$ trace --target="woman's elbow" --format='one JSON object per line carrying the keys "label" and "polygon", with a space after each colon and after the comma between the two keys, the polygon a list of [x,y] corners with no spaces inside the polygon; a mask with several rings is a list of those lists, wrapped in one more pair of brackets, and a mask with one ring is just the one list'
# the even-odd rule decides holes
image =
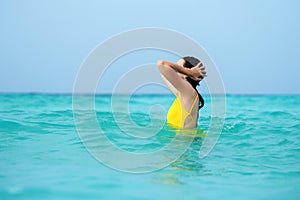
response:
{"label": "woman's elbow", "polygon": [[165,65],[165,61],[163,60],[158,60],[157,62],[157,66],[160,67]]}

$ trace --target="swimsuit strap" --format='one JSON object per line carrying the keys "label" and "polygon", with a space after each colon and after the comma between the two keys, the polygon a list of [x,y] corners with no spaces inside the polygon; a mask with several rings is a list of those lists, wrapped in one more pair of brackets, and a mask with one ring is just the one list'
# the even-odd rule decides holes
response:
{"label": "swimsuit strap", "polygon": [[191,112],[196,102],[198,96],[199,99],[198,95],[196,95],[196,97],[193,103],[189,113],[190,118],[194,121],[195,124],[196,122],[192,115],[191,116]]}
{"label": "swimsuit strap", "polygon": [[192,109],[193,109],[195,104],[197,100],[198,95],[196,95],[196,97],[191,107],[189,112],[187,113],[191,114]]}
{"label": "swimsuit strap", "polygon": [[179,103],[180,101],[180,104],[182,108],[186,113],[190,114],[197,100],[198,95],[196,95],[196,97],[193,103],[192,102],[192,106],[190,108],[189,112],[186,111],[182,105],[181,101],[180,98],[181,100],[181,95],[179,94],[178,98],[177,96]]}

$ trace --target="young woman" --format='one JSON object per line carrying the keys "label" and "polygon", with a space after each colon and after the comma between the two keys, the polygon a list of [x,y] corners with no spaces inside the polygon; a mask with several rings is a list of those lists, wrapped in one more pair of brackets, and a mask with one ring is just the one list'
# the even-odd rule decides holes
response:
{"label": "young woman", "polygon": [[170,125],[179,128],[196,128],[197,126],[198,117],[199,109],[203,107],[204,102],[202,97],[197,90],[196,87],[203,78],[206,77],[206,73],[205,68],[201,62],[201,61],[194,57],[183,57],[176,63],[161,60],[157,62],[158,67],[160,71],[162,77],[173,94],[177,97],[170,108],[168,112],[167,120]]}

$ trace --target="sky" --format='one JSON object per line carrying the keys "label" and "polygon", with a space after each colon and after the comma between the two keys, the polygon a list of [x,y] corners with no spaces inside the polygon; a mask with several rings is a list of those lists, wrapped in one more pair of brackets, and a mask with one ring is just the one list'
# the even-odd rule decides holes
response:
{"label": "sky", "polygon": [[[205,0],[165,1],[161,0],[141,1],[136,0],[118,1],[114,0],[106,1],[47,0],[43,1],[21,0],[11,0],[9,1],[0,1],[0,93],[13,92],[71,93],[80,66],[94,48],[112,36],[128,30],[145,27],[156,27],[174,30],[186,35],[194,40],[204,48],[212,59],[220,72],[226,92],[230,94],[300,94],[300,61],[299,57],[300,43],[300,1],[284,0],[280,1],[274,0],[227,0]],[[138,64],[147,63],[158,58],[176,62],[176,57],[161,54],[150,56],[143,61],[143,56],[138,56],[139,63],[135,63],[135,56],[129,56],[123,64],[133,68]],[[108,82],[102,92],[110,92],[110,78],[106,78]],[[110,73],[117,74],[119,68],[115,68]],[[155,89],[149,89],[149,93],[155,93]]]}

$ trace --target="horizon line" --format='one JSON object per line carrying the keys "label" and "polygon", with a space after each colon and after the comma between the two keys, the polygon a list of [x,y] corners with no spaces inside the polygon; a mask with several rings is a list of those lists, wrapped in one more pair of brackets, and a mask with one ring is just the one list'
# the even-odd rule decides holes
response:
{"label": "horizon line", "polygon": [[[18,95],[16,94],[31,95],[76,95],[90,95],[101,96],[118,95],[130,95],[130,93],[78,93],[76,94],[72,92],[1,92],[0,90],[0,95],[9,95],[13,94]],[[300,96],[300,93],[225,93],[226,96],[236,96],[234,95],[239,96]],[[171,93],[134,93],[134,95],[174,95]],[[207,93],[201,93],[201,95],[223,95],[225,94],[217,93],[213,94]]]}

